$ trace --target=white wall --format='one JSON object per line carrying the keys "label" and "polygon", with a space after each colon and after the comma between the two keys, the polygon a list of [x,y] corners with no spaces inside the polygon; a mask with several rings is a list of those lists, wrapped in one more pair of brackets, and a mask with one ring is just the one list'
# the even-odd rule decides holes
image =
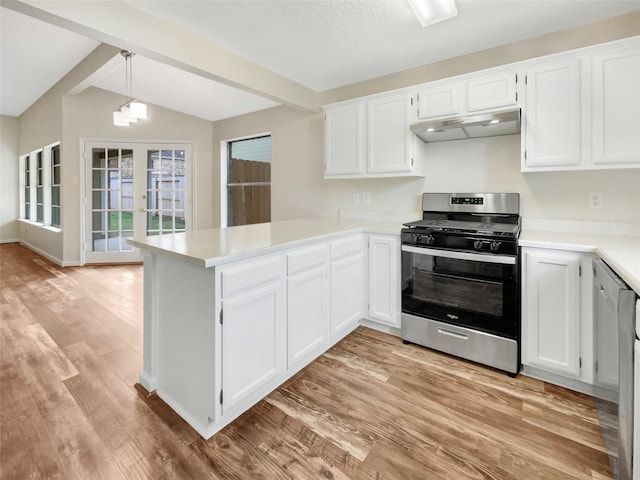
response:
{"label": "white wall", "polygon": [[81,237],[80,224],[81,208],[80,203],[82,182],[80,176],[80,147],[83,139],[100,139],[112,141],[129,141],[133,140],[152,141],[174,140],[194,144],[193,158],[194,202],[194,228],[198,229],[214,227],[213,206],[215,201],[212,193],[211,184],[213,176],[212,122],[204,120],[153,105],[148,105],[148,119],[125,127],[115,127],[112,122],[112,112],[122,103],[122,97],[97,88],[90,88],[76,96],[65,96],[63,100],[62,177],[62,225],[64,232],[64,245],[63,258],[65,263],[76,263],[80,261],[80,247]]}
{"label": "white wall", "polygon": [[[77,265],[80,261],[81,236],[80,225],[81,206],[80,149],[83,139],[102,139],[112,141],[128,141],[135,140],[152,141],[175,140],[194,144],[194,228],[210,228],[214,226],[214,199],[211,187],[213,174],[212,123],[149,104],[149,120],[127,127],[115,127],[112,123],[112,113],[121,103],[122,97],[96,88],[90,88],[77,95],[63,97],[54,89],[46,94],[25,112],[18,121],[6,121],[9,128],[5,129],[5,116],[2,125],[2,222],[0,226],[17,224],[13,230],[1,231],[1,239],[18,239],[38,252],[63,265]],[[61,223],[62,231],[55,231],[24,222],[11,222],[19,216],[18,203],[18,156],[57,141],[61,141],[61,168],[62,180]],[[5,178],[5,163],[11,166],[11,161],[15,161],[15,171],[8,170]],[[3,200],[5,196],[9,198],[15,198],[13,206]],[[15,135],[14,146],[10,142]],[[9,181],[11,175],[15,181]]]}
{"label": "white wall", "polygon": [[[416,160],[426,163],[427,178],[409,178],[346,180],[324,180],[323,175],[323,114],[308,114],[286,107],[278,107],[264,111],[214,123],[214,140],[216,144],[226,139],[268,131],[272,133],[272,219],[277,220],[315,216],[337,216],[340,208],[395,212],[420,212],[420,195],[424,192],[516,192],[521,194],[522,213],[526,218],[568,219],[602,221],[640,222],[640,169],[628,170],[529,173],[520,173],[520,135],[428,144],[424,150],[426,157]],[[587,199],[590,191],[603,192],[605,207],[601,210],[589,210]],[[372,204],[367,207],[352,204],[352,194],[358,192],[370,192]],[[216,175],[216,187],[220,177]]]}
{"label": "white wall", "polygon": [[17,219],[19,215],[19,196],[18,187],[19,175],[18,146],[19,138],[18,117],[0,116],[0,243],[17,241],[19,237]]}

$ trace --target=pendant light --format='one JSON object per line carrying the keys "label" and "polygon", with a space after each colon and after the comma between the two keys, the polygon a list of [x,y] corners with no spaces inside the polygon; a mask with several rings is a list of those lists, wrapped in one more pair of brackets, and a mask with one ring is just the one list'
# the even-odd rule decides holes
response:
{"label": "pendant light", "polygon": [[145,104],[140,102],[138,98],[133,98],[132,93],[132,58],[135,54],[122,49],[121,54],[125,59],[125,85],[126,89],[125,96],[126,102],[117,110],[113,112],[113,123],[117,126],[127,126],[138,121],[138,119],[147,119],[147,108]]}

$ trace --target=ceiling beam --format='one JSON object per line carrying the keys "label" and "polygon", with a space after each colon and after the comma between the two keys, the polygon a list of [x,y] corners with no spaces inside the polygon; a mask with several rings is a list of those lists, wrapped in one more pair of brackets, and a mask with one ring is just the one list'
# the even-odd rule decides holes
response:
{"label": "ceiling beam", "polygon": [[319,93],[218,46],[209,40],[180,26],[150,15],[121,0],[97,1],[21,0],[3,0],[3,6],[105,43],[134,52],[155,60],[239,89],[250,92],[293,107],[311,111],[320,110]]}

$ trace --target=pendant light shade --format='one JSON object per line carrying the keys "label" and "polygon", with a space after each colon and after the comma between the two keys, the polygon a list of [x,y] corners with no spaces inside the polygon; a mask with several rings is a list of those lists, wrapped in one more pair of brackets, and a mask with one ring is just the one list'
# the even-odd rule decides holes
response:
{"label": "pendant light shade", "polygon": [[126,105],[122,107],[121,107],[120,111],[123,118],[130,123],[134,123],[138,121],[138,118],[134,115],[132,114],[130,106]]}
{"label": "pendant light shade", "polygon": [[147,119],[147,107],[145,104],[138,101],[132,101],[129,105],[130,110],[132,115],[139,119]]}
{"label": "pendant light shade", "polygon": [[113,112],[113,123],[117,126],[127,126],[138,121],[138,119],[147,119],[147,108],[145,104],[139,101],[139,98],[132,98],[132,58],[134,53],[122,49],[121,54],[125,59],[126,65],[125,81],[126,91],[126,102],[120,108],[120,109]]}
{"label": "pendant light shade", "polygon": [[127,126],[129,125],[129,121],[124,118],[121,111],[117,110],[113,112],[113,124],[116,126]]}

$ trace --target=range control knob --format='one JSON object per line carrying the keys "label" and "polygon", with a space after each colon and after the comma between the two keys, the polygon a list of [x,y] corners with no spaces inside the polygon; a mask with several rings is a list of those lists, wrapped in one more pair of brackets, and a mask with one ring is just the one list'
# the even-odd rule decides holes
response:
{"label": "range control knob", "polygon": [[422,236],[421,234],[417,234],[414,236],[414,240],[416,244],[420,244],[422,240]]}
{"label": "range control knob", "polygon": [[493,252],[499,251],[498,250],[501,244],[501,242],[497,241],[492,241],[490,245],[490,250]]}
{"label": "range control knob", "polygon": [[483,246],[483,242],[480,240],[476,240],[473,245],[474,249],[477,250],[481,250]]}
{"label": "range control knob", "polygon": [[435,239],[433,235],[428,235],[426,238],[426,243],[429,245],[434,245],[435,243]]}

